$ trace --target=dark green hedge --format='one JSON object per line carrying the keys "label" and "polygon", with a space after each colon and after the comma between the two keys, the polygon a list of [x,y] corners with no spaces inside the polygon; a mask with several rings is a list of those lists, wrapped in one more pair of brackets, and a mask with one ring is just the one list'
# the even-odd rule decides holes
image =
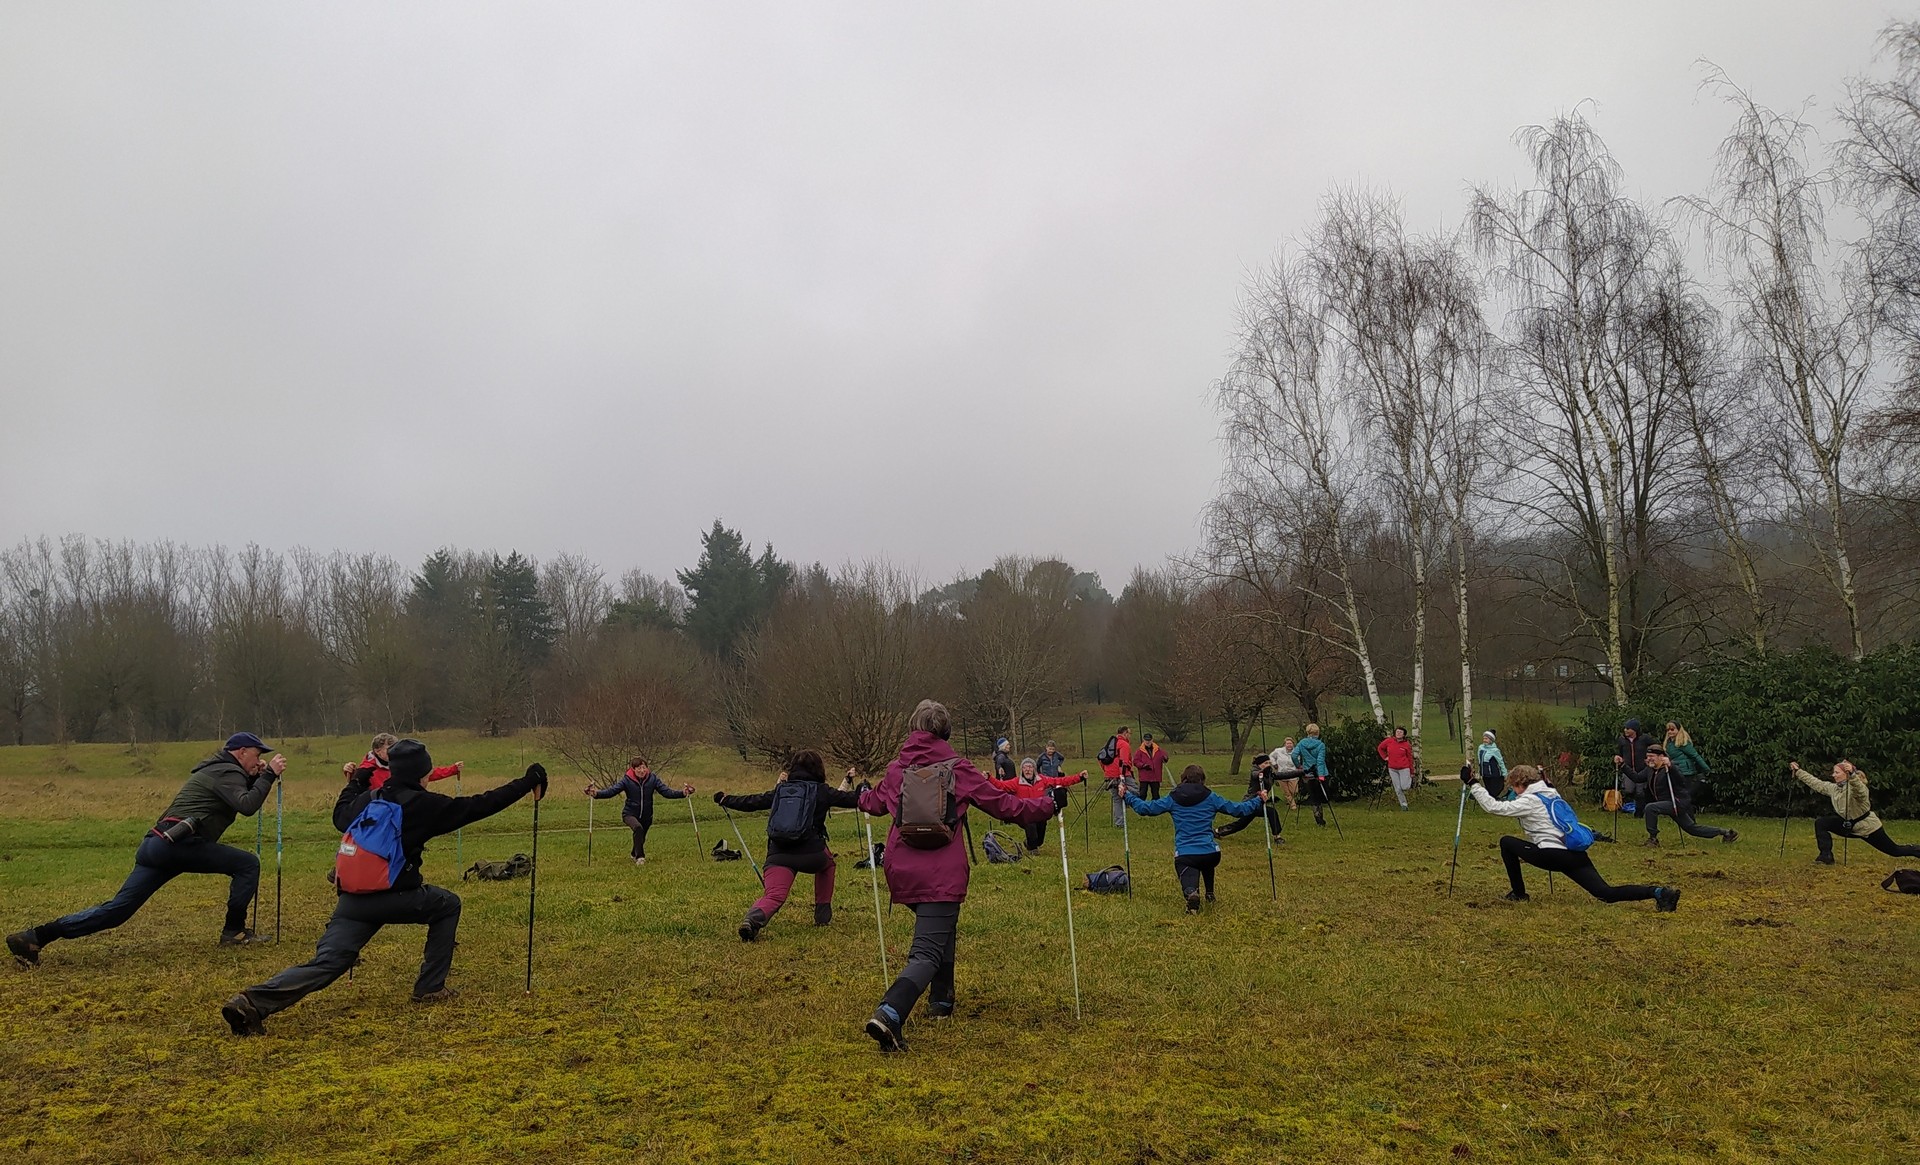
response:
{"label": "dark green hedge", "polygon": [[1590,707],[1579,733],[1588,793],[1595,797],[1613,782],[1612,758],[1623,721],[1636,717],[1658,739],[1668,718],[1685,725],[1714,772],[1700,789],[1699,803],[1733,811],[1772,814],[1809,809],[1813,794],[1787,776],[1790,760],[1823,775],[1836,759],[1849,759],[1868,774],[1876,810],[1898,817],[1920,816],[1920,646],[1883,649],[1858,662],[1819,648],[1743,661],[1704,665],[1642,680],[1625,707],[1611,703]]}

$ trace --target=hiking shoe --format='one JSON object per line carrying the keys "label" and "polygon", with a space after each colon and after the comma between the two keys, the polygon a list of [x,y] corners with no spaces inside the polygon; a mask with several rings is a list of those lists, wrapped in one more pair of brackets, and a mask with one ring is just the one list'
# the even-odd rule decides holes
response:
{"label": "hiking shoe", "polygon": [[901,1052],[906,1050],[898,1015],[887,1004],[881,1004],[865,1026],[866,1034],[876,1042],[883,1053]]}
{"label": "hiking shoe", "polygon": [[1208,902],[1216,901],[1214,892],[1210,890],[1205,893],[1205,900]]}
{"label": "hiking shoe", "polygon": [[1198,913],[1201,909],[1201,896],[1197,893],[1186,895],[1186,909],[1187,913]]}
{"label": "hiking shoe", "polygon": [[245,946],[273,941],[268,937],[250,929],[243,928],[239,930],[223,932],[219,940],[219,946]]}
{"label": "hiking shoe", "polygon": [[1659,837],[1650,836],[1642,843],[1644,847],[1658,847],[1660,844]]}
{"label": "hiking shoe", "polygon": [[1321,810],[1315,809],[1314,813],[1315,825],[1324,827],[1327,823]]}
{"label": "hiking shoe", "polygon": [[748,910],[744,920],[738,929],[739,936],[743,942],[754,942],[760,930],[764,928],[768,920],[765,914],[756,907]]}
{"label": "hiking shoe", "polygon": [[221,1013],[234,1035],[240,1037],[261,1036],[265,1034],[261,1016],[245,992],[235,996],[222,1006]]}
{"label": "hiking shoe", "polygon": [[632,863],[636,866],[643,866],[647,860],[643,857],[637,857],[632,859]]}
{"label": "hiking shoe", "polygon": [[431,1004],[449,1001],[458,997],[459,991],[449,986],[442,986],[441,988],[422,994],[417,994],[412,997],[412,1002],[416,1004]]}
{"label": "hiking shoe", "polygon": [[951,1000],[937,1002],[929,1002],[928,1013],[929,1018],[937,1020],[951,1019],[955,1011],[955,1002]]}
{"label": "hiking shoe", "polygon": [[1736,841],[1739,835],[1737,830],[1731,829],[1726,829],[1721,836],[1722,843],[1732,843]]}
{"label": "hiking shoe", "polygon": [[1530,895],[1524,892],[1514,892],[1510,892],[1502,896],[1501,900],[1509,902],[1521,903],[1530,901]]}
{"label": "hiking shoe", "polygon": [[5,940],[8,949],[22,968],[32,969],[39,965],[39,955],[42,947],[36,940],[36,933],[30,929],[8,935]]}
{"label": "hiking shoe", "polygon": [[1654,896],[1657,912],[1672,912],[1676,910],[1681,891],[1676,887],[1657,887]]}
{"label": "hiking shoe", "polygon": [[[1821,864],[1831,866],[1835,864],[1835,860],[1830,854],[1820,854],[1813,860],[1817,864]],[[12,940],[9,940],[10,945]]]}
{"label": "hiking shoe", "polygon": [[814,907],[814,925],[819,926],[825,926],[830,925],[832,918],[832,903],[816,903]]}

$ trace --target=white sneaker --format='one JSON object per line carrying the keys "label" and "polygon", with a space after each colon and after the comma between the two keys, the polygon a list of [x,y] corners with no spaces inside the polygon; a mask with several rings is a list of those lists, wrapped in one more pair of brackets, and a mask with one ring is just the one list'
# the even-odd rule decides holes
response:
{"label": "white sneaker", "polygon": [[645,865],[646,861],[647,860],[643,857],[633,859],[633,864],[637,866]]}

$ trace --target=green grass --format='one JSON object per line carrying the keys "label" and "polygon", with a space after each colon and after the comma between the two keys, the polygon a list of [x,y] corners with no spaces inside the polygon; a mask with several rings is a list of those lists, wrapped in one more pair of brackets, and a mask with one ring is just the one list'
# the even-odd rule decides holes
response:
{"label": "green grass", "polygon": [[[1056,831],[1040,861],[977,869],[961,928],[958,1019],[909,1027],[910,1053],[883,1059],[859,1030],[881,991],[870,883],[852,868],[851,817],[832,823],[842,871],[835,924],[816,930],[801,897],[750,947],[732,933],[756,888],[747,864],[705,862],[680,803],[662,804],[645,868],[624,861],[624,832],[601,823],[588,868],[585,802],[561,779],[543,810],[536,991],[523,993],[527,883],[458,884],[451,837],[429,847],[428,875],[466,898],[452,1005],[421,1009],[407,1002],[424,932],[396,926],[374,940],[358,973],[269,1021],[267,1039],[233,1040],[216,1013],[225,997],[308,955],[333,903],[323,877],[336,839],[325,817],[357,739],[291,743],[282,944],[237,950],[214,947],[225,882],[186,876],[118,931],[50,946],[38,972],[6,971],[0,999],[0,1153],[16,1161],[1459,1161],[1893,1161],[1916,1155],[1916,901],[1877,890],[1890,861],[1861,847],[1846,868],[1812,868],[1809,826],[1796,822],[1783,860],[1777,822],[1741,821],[1741,843],[1602,847],[1595,858],[1609,878],[1671,881],[1686,891],[1678,914],[1595,903],[1564,883],[1521,908],[1499,903],[1498,822],[1469,810],[1456,892],[1445,894],[1456,801],[1452,785],[1420,789],[1416,812],[1341,805],[1344,839],[1301,818],[1278,853],[1279,903],[1270,901],[1260,832],[1228,839],[1217,904],[1186,918],[1173,885],[1168,819],[1133,821],[1134,900],[1074,894],[1084,1014],[1073,1018]],[[0,851],[10,929],[107,898],[123,877],[138,837],[198,749],[162,745],[141,774],[122,747],[0,750]],[[520,743],[431,734],[437,759],[469,761],[469,791],[518,771]],[[700,784],[702,845],[726,828],[706,792],[768,779],[709,751],[676,771]],[[1076,798],[1068,848],[1075,876],[1122,858],[1102,802],[1083,826]],[[466,833],[466,860],[529,849],[525,803]],[[904,957],[911,919],[902,909],[885,918],[892,968]],[[272,919],[272,820],[267,821],[266,916]],[[757,856],[765,838],[758,816],[742,826]],[[226,840],[251,846],[252,823],[242,819]]]}

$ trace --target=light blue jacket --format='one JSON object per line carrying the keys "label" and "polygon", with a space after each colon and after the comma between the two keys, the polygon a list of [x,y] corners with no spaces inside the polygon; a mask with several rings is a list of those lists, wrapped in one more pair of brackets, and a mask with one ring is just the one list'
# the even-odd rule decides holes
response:
{"label": "light blue jacket", "polygon": [[1323,777],[1330,776],[1326,763],[1326,749],[1323,741],[1316,736],[1307,736],[1298,741],[1291,755],[1296,766],[1308,775]]}
{"label": "light blue jacket", "polygon": [[1215,814],[1222,813],[1243,818],[1258,813],[1261,803],[1256,796],[1241,802],[1230,802],[1216,792],[1198,785],[1182,783],[1172,793],[1149,802],[1129,792],[1126,798],[1128,806],[1138,815],[1151,816],[1172,812],[1174,819],[1176,856],[1195,856],[1218,852],[1219,848],[1212,831]]}

